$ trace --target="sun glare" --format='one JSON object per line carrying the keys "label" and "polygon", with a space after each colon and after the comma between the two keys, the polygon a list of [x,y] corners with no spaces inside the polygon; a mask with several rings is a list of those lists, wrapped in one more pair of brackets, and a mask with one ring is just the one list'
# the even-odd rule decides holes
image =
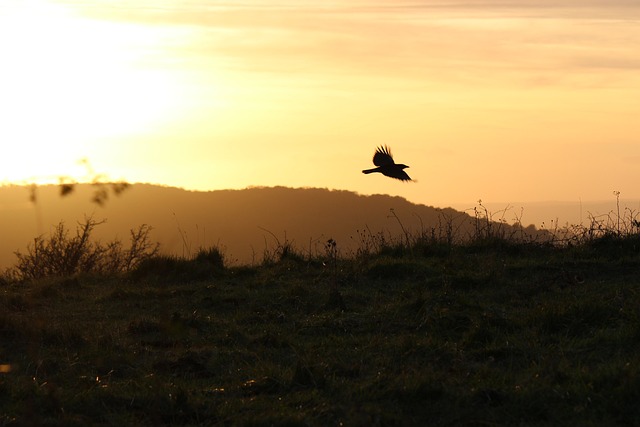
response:
{"label": "sun glare", "polygon": [[174,114],[179,94],[178,83],[169,70],[157,65],[162,36],[156,29],[122,23],[94,21],[75,15],[64,7],[41,0],[16,2],[0,6],[0,111],[2,152],[0,156],[0,182],[48,181],[59,174],[68,175],[79,158],[92,156],[92,150],[115,136],[142,133]]}

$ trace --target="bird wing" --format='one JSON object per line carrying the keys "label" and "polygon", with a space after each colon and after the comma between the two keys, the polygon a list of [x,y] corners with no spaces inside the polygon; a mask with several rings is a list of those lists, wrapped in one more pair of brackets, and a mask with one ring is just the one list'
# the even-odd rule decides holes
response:
{"label": "bird wing", "polygon": [[374,155],[373,160],[374,165],[379,166],[386,166],[395,164],[389,148],[388,146],[378,147]]}
{"label": "bird wing", "polygon": [[408,174],[403,170],[399,168],[391,168],[391,170],[387,170],[385,174],[386,175],[393,178],[403,181],[410,181],[412,180]]}

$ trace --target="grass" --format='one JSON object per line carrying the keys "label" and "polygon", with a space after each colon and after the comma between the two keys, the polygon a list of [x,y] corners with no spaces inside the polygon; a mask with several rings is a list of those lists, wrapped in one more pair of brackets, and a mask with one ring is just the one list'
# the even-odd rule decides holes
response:
{"label": "grass", "polygon": [[291,247],[261,265],[226,267],[219,250],[202,251],[191,260],[160,256],[142,263],[132,272],[108,275],[90,274],[7,283],[0,288],[0,365],[8,372],[0,373],[0,425],[249,425],[253,426],[342,425],[467,425],[471,426],[636,425],[640,415],[640,278],[640,251],[636,235],[610,236],[564,247],[528,243],[451,245],[423,241],[411,248],[386,244],[381,251],[340,258],[336,241],[328,241],[325,256],[309,257],[294,253]]}
{"label": "grass", "polygon": [[[413,236],[391,210],[404,233],[399,240],[367,229],[359,233],[359,249],[343,256],[339,243],[330,238],[318,252],[301,253],[285,237],[282,242],[272,234],[277,247],[265,251],[261,265],[229,266],[220,248],[202,249],[190,257],[158,255],[146,225],[132,232],[129,249],[117,241],[106,246],[91,241],[90,232],[98,223],[89,218],[71,234],[61,224],[51,240],[39,239],[0,280],[0,426],[46,425],[83,426],[195,425],[302,426],[349,425],[520,426],[634,426],[640,418],[640,229],[636,212],[627,211],[591,219],[591,224],[554,230],[545,238],[527,236],[527,228],[507,228],[504,221],[495,221],[481,203],[474,216],[475,233],[461,240],[449,221]],[[97,262],[68,264],[68,253]]]}

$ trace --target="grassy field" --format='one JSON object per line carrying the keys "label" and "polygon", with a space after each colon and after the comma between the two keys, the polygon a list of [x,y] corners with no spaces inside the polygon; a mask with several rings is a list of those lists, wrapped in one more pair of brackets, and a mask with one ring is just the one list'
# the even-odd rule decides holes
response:
{"label": "grassy field", "polygon": [[225,267],[212,251],[192,260],[156,257],[127,274],[84,274],[0,284],[0,426],[45,425],[119,425],[384,426],[388,425],[475,426],[639,425],[640,416],[640,241],[636,235],[623,238],[601,238],[579,246],[558,248],[529,244],[426,245],[409,250],[401,248],[345,258],[338,256],[336,247],[328,241],[327,256],[310,259],[287,250],[258,266]]}

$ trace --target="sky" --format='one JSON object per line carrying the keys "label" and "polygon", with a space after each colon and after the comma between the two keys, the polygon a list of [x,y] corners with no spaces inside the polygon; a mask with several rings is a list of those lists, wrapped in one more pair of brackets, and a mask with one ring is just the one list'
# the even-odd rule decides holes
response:
{"label": "sky", "polygon": [[[88,178],[87,164],[106,179],[160,184],[196,190],[239,189],[254,186],[316,187],[396,195],[417,203],[443,207],[461,203],[612,199],[615,190],[624,198],[640,200],[640,4],[635,0],[377,0],[326,1],[100,0],[2,0],[0,14],[0,183],[56,182],[60,178],[83,181]],[[370,167],[375,147],[388,144],[397,162],[405,163],[414,182],[405,183],[376,174],[364,175],[361,170]]]}

